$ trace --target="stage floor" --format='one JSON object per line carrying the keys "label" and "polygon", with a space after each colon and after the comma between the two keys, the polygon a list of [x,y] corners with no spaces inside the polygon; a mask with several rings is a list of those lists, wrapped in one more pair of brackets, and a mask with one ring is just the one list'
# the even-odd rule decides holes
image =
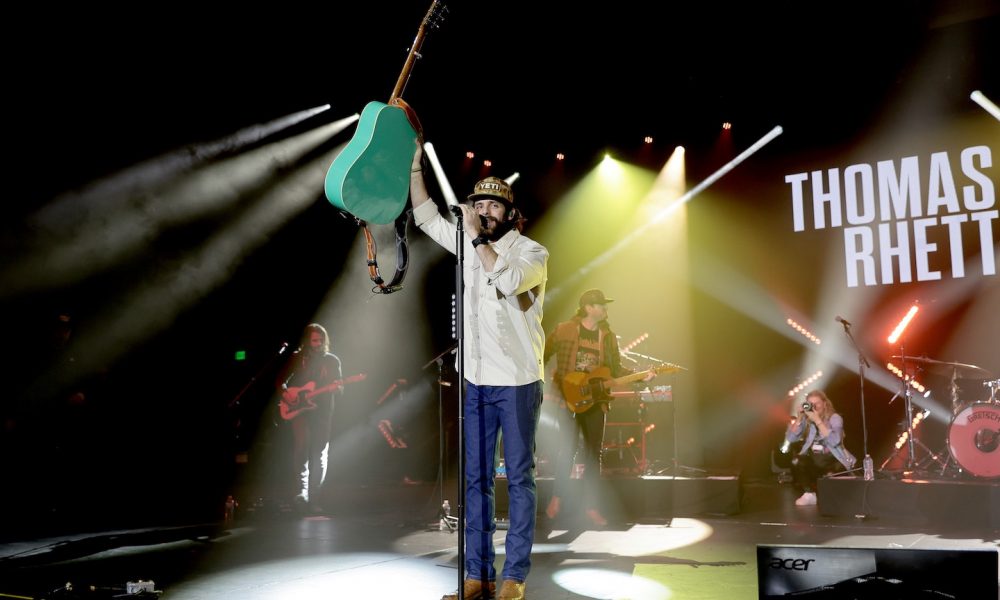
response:
{"label": "stage floor", "polygon": [[[143,580],[152,580],[164,599],[203,600],[398,598],[436,600],[456,587],[456,534],[438,530],[436,517],[441,491],[430,484],[346,487],[330,492],[331,515],[306,517],[275,511],[243,512],[232,527],[214,523],[115,531],[97,531],[37,539],[8,540],[0,546],[0,596],[111,598],[112,588]],[[602,529],[583,526],[580,519],[563,521],[567,529],[553,529],[543,516],[539,521],[532,570],[528,580],[528,597],[537,600],[603,598],[628,599],[757,599],[756,544],[791,544],[873,548],[998,549],[1000,532],[997,528],[932,526],[893,519],[825,516],[815,507],[794,507],[795,492],[785,483],[743,481],[740,512],[730,515],[692,516],[613,523]],[[97,592],[75,595],[50,593],[68,582],[77,590],[96,585]],[[496,533],[500,566],[505,531]],[[454,485],[448,484],[444,492],[454,500]]]}

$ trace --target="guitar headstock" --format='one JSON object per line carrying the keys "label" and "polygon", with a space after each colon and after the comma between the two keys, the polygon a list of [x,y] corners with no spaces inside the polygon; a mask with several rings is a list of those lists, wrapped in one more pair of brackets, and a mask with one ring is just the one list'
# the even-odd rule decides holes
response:
{"label": "guitar headstock", "polygon": [[406,61],[387,104],[394,104],[396,100],[400,98],[416,59],[420,57],[420,50],[428,28],[438,29],[447,10],[440,0],[433,0],[418,29],[416,37],[408,52]]}
{"label": "guitar headstock", "polygon": [[425,16],[423,23],[424,26],[434,29],[438,29],[446,17],[448,10],[446,5],[438,0],[434,0]]}
{"label": "guitar headstock", "polygon": [[687,371],[688,369],[684,367],[671,363],[665,363],[652,369],[657,375],[662,374],[673,373],[681,371]]}

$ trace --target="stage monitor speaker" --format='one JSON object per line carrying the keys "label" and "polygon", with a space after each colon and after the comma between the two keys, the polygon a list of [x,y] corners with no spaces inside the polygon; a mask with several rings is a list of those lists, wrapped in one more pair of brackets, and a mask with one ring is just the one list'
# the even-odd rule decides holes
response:
{"label": "stage monitor speaker", "polygon": [[842,547],[757,545],[758,599],[763,600],[785,598],[833,600],[843,598],[882,600],[937,600],[944,598],[959,600],[978,600],[998,597],[998,554],[996,549],[846,548]]}

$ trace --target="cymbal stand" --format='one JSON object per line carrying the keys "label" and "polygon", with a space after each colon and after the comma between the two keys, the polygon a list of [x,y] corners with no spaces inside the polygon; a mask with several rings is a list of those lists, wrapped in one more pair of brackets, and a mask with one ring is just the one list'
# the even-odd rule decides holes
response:
{"label": "cymbal stand", "polygon": [[915,467],[914,462],[915,458],[915,444],[913,432],[913,418],[911,386],[907,378],[907,368],[906,357],[903,345],[901,343],[899,355],[901,360],[901,374],[900,378],[903,386],[903,390],[905,421],[908,436],[907,439],[908,450],[907,463],[904,470],[913,471]]}
{"label": "cymbal stand", "polygon": [[1000,390],[1000,379],[983,382],[983,386],[990,390],[990,398],[989,402],[993,403],[1000,402],[1000,394],[998,394],[998,390]]}
{"label": "cymbal stand", "polygon": [[919,440],[914,440],[914,444],[919,445],[927,455],[917,465],[917,469],[924,469],[932,463],[932,462],[942,467],[941,468],[940,474],[943,475],[947,469],[950,459],[950,455],[946,450],[943,454],[949,457],[947,460],[941,458],[942,453],[939,453],[934,452]]}

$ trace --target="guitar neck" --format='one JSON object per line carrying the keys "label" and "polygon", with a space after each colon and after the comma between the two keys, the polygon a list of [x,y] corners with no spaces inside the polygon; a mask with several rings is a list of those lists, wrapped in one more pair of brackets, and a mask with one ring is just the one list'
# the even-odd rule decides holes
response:
{"label": "guitar neck", "polygon": [[347,384],[364,380],[366,376],[365,374],[358,374],[343,379],[339,379],[328,384],[318,389],[306,393],[305,399],[308,399],[325,392],[334,391],[339,388],[343,388]]}
{"label": "guitar neck", "polygon": [[394,88],[388,104],[392,105],[394,101],[401,97],[426,35],[426,27],[433,15],[440,0],[433,0],[431,5],[422,21],[396,84]]}
{"label": "guitar neck", "polygon": [[641,371],[633,374],[610,380],[604,382],[605,387],[609,388],[630,383],[641,380],[647,376],[650,371]]}
{"label": "guitar neck", "polygon": [[343,386],[344,382],[343,380],[337,380],[327,385],[313,391],[309,392],[305,395],[305,399],[309,399],[323,393],[333,391],[338,388]]}
{"label": "guitar neck", "polygon": [[615,379],[605,381],[604,384],[608,388],[630,383],[644,379],[648,374],[653,373],[659,374],[676,372],[686,370],[685,368],[671,363],[665,363],[665,364],[643,371],[635,373]]}

